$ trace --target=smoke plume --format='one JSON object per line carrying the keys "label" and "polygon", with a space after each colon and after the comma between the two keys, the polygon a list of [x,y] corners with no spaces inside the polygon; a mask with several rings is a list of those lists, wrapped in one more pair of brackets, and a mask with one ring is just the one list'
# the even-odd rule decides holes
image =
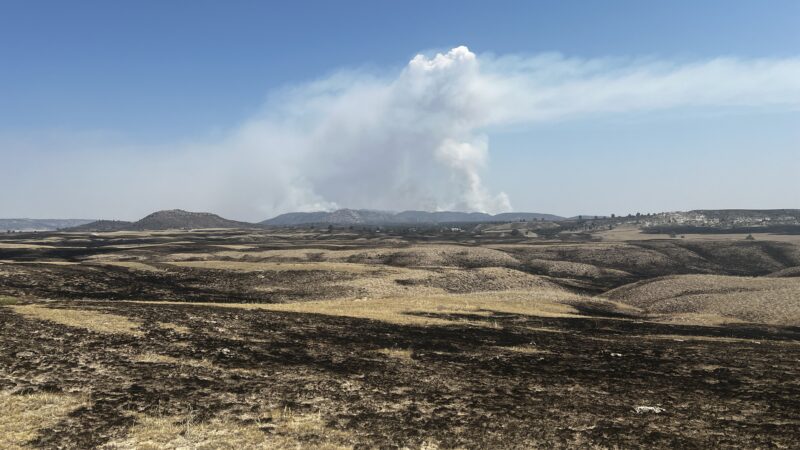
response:
{"label": "smoke plume", "polygon": [[[53,161],[42,156],[34,143],[2,142],[3,148],[32,146],[18,168],[6,178],[22,184],[19,173],[28,174],[27,200],[51,204],[52,215],[134,218],[155,209],[174,207],[213,211],[233,218],[255,220],[291,210],[313,210],[343,207],[402,210],[407,209],[481,211],[496,213],[512,209],[508,195],[487,188],[482,178],[490,162],[490,133],[495,129],[601,114],[633,114],[676,108],[732,109],[749,108],[796,110],[800,104],[800,58],[749,60],[723,58],[691,62],[619,59],[570,59],[557,54],[529,56],[477,56],[465,46],[431,56],[417,55],[398,71],[378,73],[360,70],[341,71],[327,77],[272,92],[259,115],[211,141],[147,147],[85,141],[65,151],[70,156]],[[19,199],[6,198],[0,206],[13,211]],[[81,204],[78,211],[59,211],[59,206]],[[70,146],[68,139],[57,145]]]}

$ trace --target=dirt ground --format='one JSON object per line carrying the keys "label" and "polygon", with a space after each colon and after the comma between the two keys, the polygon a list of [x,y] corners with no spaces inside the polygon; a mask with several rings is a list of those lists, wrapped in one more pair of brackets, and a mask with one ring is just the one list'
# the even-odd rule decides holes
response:
{"label": "dirt ground", "polygon": [[[634,448],[794,448],[800,436],[800,327],[793,323],[754,322],[733,316],[715,325],[691,325],[678,310],[673,321],[647,310],[644,295],[675,303],[675,296],[697,295],[709,279],[716,299],[730,289],[743,309],[749,292],[779,284],[783,309],[800,305],[790,278],[766,276],[800,266],[800,251],[790,242],[737,241],[679,242],[664,240],[583,243],[499,240],[477,244],[468,237],[404,236],[374,233],[219,230],[202,232],[118,233],[35,233],[0,237],[0,250],[0,409],[0,448]],[[760,298],[752,308],[770,309],[769,297]]]}

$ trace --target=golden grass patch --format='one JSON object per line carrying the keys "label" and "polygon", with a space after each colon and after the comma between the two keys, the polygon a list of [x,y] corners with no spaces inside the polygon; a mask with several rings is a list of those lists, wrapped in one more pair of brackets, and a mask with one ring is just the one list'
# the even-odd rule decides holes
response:
{"label": "golden grass patch", "polygon": [[0,448],[7,450],[34,448],[27,444],[37,437],[38,431],[55,425],[72,411],[87,404],[87,398],[82,395],[76,395],[45,393],[40,393],[25,395],[17,395],[6,392],[0,392]]}
{"label": "golden grass patch", "polygon": [[482,326],[494,326],[484,321],[470,321],[466,318],[452,320],[436,317],[427,317],[417,314],[463,314],[485,316],[494,312],[547,317],[582,317],[574,307],[568,304],[572,301],[592,302],[591,299],[561,290],[543,290],[534,290],[472,293],[468,294],[449,294],[413,297],[392,297],[382,298],[325,300],[295,303],[268,304],[220,303],[194,303],[164,302],[178,304],[191,304],[199,306],[208,306],[316,314],[376,320],[405,325],[449,325],[455,323],[469,323]]}
{"label": "golden grass patch", "polygon": [[143,333],[138,328],[138,324],[130,320],[126,317],[112,314],[101,313],[89,310],[58,309],[35,305],[18,305],[10,307],[17,313],[29,318],[53,322],[64,325],[79,328],[84,328],[95,332],[117,334],[141,335]]}
{"label": "golden grass patch", "polygon": [[[440,325],[453,324],[452,320],[434,317],[426,317],[418,314],[480,314],[488,311],[550,317],[577,317],[577,311],[571,306],[559,303],[555,300],[558,296],[547,298],[526,292],[494,292],[494,293],[455,295],[440,295],[424,297],[379,298],[359,300],[336,300],[283,304],[273,304],[257,305],[269,310],[320,314],[370,319],[399,324],[430,325]],[[482,320],[476,324],[485,324]]]}
{"label": "golden grass patch", "polygon": [[[277,411],[271,416],[267,416],[252,423],[244,424],[232,417],[221,416],[206,422],[195,422],[191,416],[159,416],[137,415],[135,424],[124,438],[105,445],[104,449],[125,450],[190,449],[197,450],[228,449],[232,450],[249,449],[273,450],[311,448],[322,450],[340,450],[352,448],[350,435],[345,432],[328,428],[320,416],[315,414],[293,414],[287,411]],[[262,431],[261,427],[271,427],[270,431]]]}

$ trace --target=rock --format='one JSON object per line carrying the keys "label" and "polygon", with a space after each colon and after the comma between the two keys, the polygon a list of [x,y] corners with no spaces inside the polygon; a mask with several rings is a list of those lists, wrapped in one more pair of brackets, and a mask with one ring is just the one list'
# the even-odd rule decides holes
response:
{"label": "rock", "polygon": [[638,414],[651,413],[658,414],[662,413],[666,411],[664,408],[656,406],[636,406],[635,408],[634,406],[634,411]]}

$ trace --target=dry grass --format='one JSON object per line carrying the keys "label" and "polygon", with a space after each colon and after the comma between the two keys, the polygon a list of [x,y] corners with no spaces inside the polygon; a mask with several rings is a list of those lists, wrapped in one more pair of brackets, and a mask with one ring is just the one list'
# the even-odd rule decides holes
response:
{"label": "dry grass", "polygon": [[374,266],[359,264],[320,262],[298,263],[262,262],[225,261],[215,260],[207,260],[205,261],[186,261],[170,262],[169,264],[181,267],[188,267],[205,269],[226,270],[242,272],[277,271],[331,271],[353,273],[362,273],[379,270]]}
{"label": "dry grass", "polygon": [[518,292],[495,292],[483,294],[447,295],[420,297],[383,298],[359,300],[341,300],[317,301],[300,303],[259,305],[269,310],[320,314],[371,319],[398,324],[433,325],[450,324],[451,320],[414,315],[419,313],[446,314],[474,314],[487,311],[549,317],[570,317],[579,315],[574,308],[558,301],[569,299],[572,295],[559,292],[540,293],[522,291]]}
{"label": "dry grass", "polygon": [[388,348],[385,348],[376,351],[377,353],[394,358],[405,361],[413,361],[412,357],[413,353],[411,349]]}
{"label": "dry grass", "polygon": [[143,363],[156,363],[169,364],[181,366],[198,367],[209,369],[216,369],[212,362],[207,360],[201,359],[177,358],[171,356],[150,352],[136,355],[132,359],[133,361]]}
{"label": "dry grass", "polygon": [[590,264],[566,261],[538,259],[532,259],[526,262],[528,267],[539,270],[551,276],[568,278],[575,277],[593,278],[604,277],[626,277],[631,275],[625,271],[601,267]]}
{"label": "dry grass", "polygon": [[666,314],[655,317],[655,321],[663,323],[706,326],[720,326],[729,324],[744,323],[745,321],[737,318],[720,314],[704,313],[678,313],[676,314]]}
{"label": "dry grass", "polygon": [[533,345],[522,345],[518,346],[507,346],[495,347],[501,351],[510,351],[515,353],[528,354],[538,354],[551,353],[547,351]]}
{"label": "dry grass", "polygon": [[59,261],[47,261],[43,260],[29,261],[20,261],[0,260],[0,265],[6,264],[11,265],[19,265],[23,266],[38,265],[68,266],[76,265],[80,264],[79,262]]}
{"label": "dry grass", "polygon": [[[56,247],[49,245],[34,244],[16,243],[12,243],[0,242],[0,249],[50,249]],[[73,246],[69,248],[74,248]]]}
{"label": "dry grass", "polygon": [[53,322],[68,326],[87,329],[94,332],[116,334],[142,335],[142,333],[138,328],[138,324],[130,320],[126,317],[112,314],[100,313],[91,310],[57,309],[34,305],[18,305],[10,307],[17,313],[29,318]]}
{"label": "dry grass", "polygon": [[103,265],[126,268],[134,270],[138,270],[150,272],[164,272],[164,270],[157,268],[145,263],[136,261],[104,261]]}
{"label": "dry grass", "polygon": [[604,294],[607,298],[635,306],[651,314],[660,315],[659,320],[673,322],[685,322],[711,325],[723,323],[748,322],[795,326],[800,325],[800,278],[760,278],[708,275],[680,275],[659,278],[624,286]]}
{"label": "dry grass", "polygon": [[[371,264],[389,264],[393,266],[418,267],[451,267],[455,266],[472,267],[512,267],[521,264],[518,260],[504,252],[490,248],[458,245],[429,244],[406,247],[387,247],[368,249],[363,248],[335,250],[313,248],[270,250],[251,252],[218,252],[216,257],[245,258],[253,258],[266,261],[284,261],[301,262],[313,259],[330,262],[357,262]],[[385,240],[380,243],[384,245],[392,243],[402,244],[402,241]]]}
{"label": "dry grass", "polygon": [[[422,316],[416,314],[463,314],[485,316],[494,312],[547,317],[582,317],[570,302],[592,303],[592,299],[564,291],[543,289],[539,290],[512,291],[463,294],[447,294],[417,297],[399,297],[313,301],[298,303],[269,304],[229,303],[193,303],[165,302],[175,304],[219,307],[304,313],[368,319],[406,325],[449,325],[454,321],[443,318]],[[482,326],[493,326],[485,321],[470,321],[466,319],[457,319],[459,324],[469,323]],[[608,306],[610,302],[604,302],[603,306]]]}
{"label": "dry grass", "polygon": [[223,248],[231,250],[250,250],[256,248],[250,245],[232,244],[217,244],[212,246],[216,247]]}
{"label": "dry grass", "polygon": [[55,425],[72,411],[87,404],[87,397],[80,395],[69,395],[63,394],[41,393],[26,395],[16,395],[5,392],[0,392],[0,449],[9,450],[32,448],[27,443],[36,438],[39,430],[51,427]]}
{"label": "dry grass", "polygon": [[[313,414],[308,415],[294,414],[286,410],[278,410],[252,423],[244,424],[232,417],[221,416],[207,422],[195,422],[191,416],[156,416],[138,415],[136,424],[130,429],[127,437],[107,444],[104,448],[119,450],[135,449],[142,450],[173,449],[213,450],[222,449],[238,450],[245,449],[267,449],[272,450],[312,448],[322,450],[337,450],[350,449],[351,436],[344,432],[328,428],[320,416]],[[271,426],[271,431],[265,432],[260,427]]]}

